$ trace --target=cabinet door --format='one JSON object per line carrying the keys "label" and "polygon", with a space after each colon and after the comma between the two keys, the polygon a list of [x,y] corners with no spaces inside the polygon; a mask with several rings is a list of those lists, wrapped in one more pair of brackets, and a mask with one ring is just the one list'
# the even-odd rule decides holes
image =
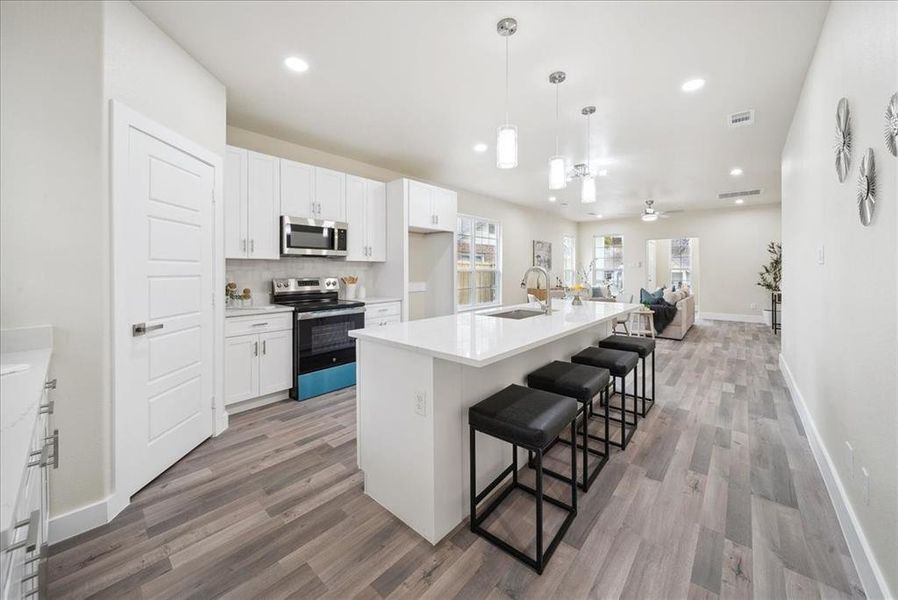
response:
{"label": "cabinet door", "polygon": [[410,180],[408,183],[408,204],[409,226],[427,229],[434,229],[432,209],[432,187],[426,184]]}
{"label": "cabinet door", "polygon": [[348,225],[347,240],[347,253],[346,260],[353,261],[369,261],[367,249],[368,244],[366,231],[370,225],[367,221],[366,206],[366,189],[367,180],[354,176],[347,176],[346,183],[346,195],[347,217],[346,221]]}
{"label": "cabinet door", "polygon": [[345,222],[346,218],[345,174],[341,172],[315,167],[315,218],[326,220]]}
{"label": "cabinet door", "polygon": [[281,188],[280,205],[280,214],[295,217],[313,218],[312,204],[315,188],[315,168],[308,165],[280,158],[280,184]]}
{"label": "cabinet door", "polygon": [[457,197],[455,192],[440,188],[433,188],[432,205],[432,210],[434,218],[434,228],[443,231],[456,231],[457,209]]}
{"label": "cabinet door", "polygon": [[368,261],[386,261],[386,183],[368,180],[366,184],[366,225],[368,253]]}
{"label": "cabinet door", "polygon": [[246,258],[248,246],[246,231],[247,209],[247,151],[242,149],[228,146],[226,150],[223,178],[224,225],[225,237],[225,258]]}
{"label": "cabinet door", "polygon": [[293,331],[287,330],[262,334],[258,335],[260,343],[259,372],[259,395],[261,396],[288,389],[292,387],[293,369],[292,351]]}
{"label": "cabinet door", "polygon": [[280,208],[279,193],[279,158],[248,151],[248,169],[247,173],[248,185],[248,221],[247,236],[249,240],[249,249],[248,258],[263,259],[279,259],[279,218]]}
{"label": "cabinet door", "polygon": [[225,339],[225,404],[238,402],[259,396],[259,335],[246,335]]}

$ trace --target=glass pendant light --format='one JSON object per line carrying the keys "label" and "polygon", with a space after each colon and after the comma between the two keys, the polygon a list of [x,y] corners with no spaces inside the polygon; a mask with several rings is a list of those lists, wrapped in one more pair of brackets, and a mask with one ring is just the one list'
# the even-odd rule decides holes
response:
{"label": "glass pendant light", "polygon": [[558,121],[559,117],[559,84],[563,82],[566,78],[566,73],[559,71],[550,74],[549,79],[550,83],[554,84],[556,89],[556,100],[555,123],[556,134],[555,139],[555,155],[549,159],[549,190],[555,190],[565,189],[567,181],[566,164],[564,157],[559,155]]}
{"label": "glass pendant light", "polygon": [[590,155],[591,151],[590,136],[591,131],[590,124],[590,117],[596,110],[595,106],[587,106],[582,109],[581,113],[587,117],[587,141],[586,170],[585,174],[582,178],[581,197],[581,203],[586,204],[596,203],[596,191],[595,180],[590,169]]}
{"label": "glass pendant light", "polygon": [[508,100],[509,94],[509,65],[508,38],[517,31],[517,21],[511,17],[500,20],[497,24],[497,31],[499,35],[505,38],[505,96],[505,124],[498,127],[496,148],[497,156],[497,167],[503,169],[515,168],[518,163],[518,138],[517,127],[509,123],[509,104]]}

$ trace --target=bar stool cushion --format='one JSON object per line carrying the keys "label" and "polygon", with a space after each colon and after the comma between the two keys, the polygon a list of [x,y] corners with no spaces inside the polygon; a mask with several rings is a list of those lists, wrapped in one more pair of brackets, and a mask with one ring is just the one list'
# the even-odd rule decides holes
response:
{"label": "bar stool cushion", "polygon": [[544,448],[556,438],[563,429],[569,426],[577,413],[577,403],[574,399],[541,390],[515,385],[510,385],[499,392],[483,400],[469,408],[469,423],[479,431],[521,446],[532,448]]}
{"label": "bar stool cushion", "polygon": [[633,352],[637,352],[641,358],[645,358],[655,350],[655,340],[647,337],[637,337],[621,335],[612,335],[599,342],[599,347]]}
{"label": "bar stool cushion", "polygon": [[639,355],[635,352],[617,350],[608,348],[588,347],[572,357],[570,361],[580,364],[584,364],[607,369],[616,377],[624,377],[638,365]]}
{"label": "bar stool cushion", "polygon": [[529,374],[527,378],[528,386],[574,398],[582,402],[587,402],[596,396],[602,388],[608,384],[610,377],[609,370],[580,364],[558,361],[554,361]]}

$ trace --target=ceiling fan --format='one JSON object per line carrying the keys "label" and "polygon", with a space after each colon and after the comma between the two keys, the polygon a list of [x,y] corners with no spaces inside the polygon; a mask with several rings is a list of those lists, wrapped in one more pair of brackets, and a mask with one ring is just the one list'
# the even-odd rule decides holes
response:
{"label": "ceiling fan", "polygon": [[682,212],[679,210],[675,210],[662,212],[654,208],[654,200],[645,200],[645,207],[640,214],[641,220],[647,222],[653,222],[661,218],[668,218],[669,213]]}

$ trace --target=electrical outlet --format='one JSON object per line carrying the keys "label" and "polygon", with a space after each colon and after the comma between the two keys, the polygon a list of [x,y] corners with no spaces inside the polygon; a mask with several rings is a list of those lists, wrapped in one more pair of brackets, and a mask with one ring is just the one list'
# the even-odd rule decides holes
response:
{"label": "electrical outlet", "polygon": [[426,392],[417,392],[415,398],[415,413],[421,416],[426,416],[427,412]]}
{"label": "electrical outlet", "polygon": [[870,481],[869,474],[866,468],[862,467],[861,469],[862,481],[862,487],[863,499],[864,505],[869,505],[870,497]]}
{"label": "electrical outlet", "polygon": [[847,450],[846,455],[846,460],[848,471],[848,475],[849,479],[853,479],[854,469],[854,450],[852,445],[846,440],[845,445]]}

